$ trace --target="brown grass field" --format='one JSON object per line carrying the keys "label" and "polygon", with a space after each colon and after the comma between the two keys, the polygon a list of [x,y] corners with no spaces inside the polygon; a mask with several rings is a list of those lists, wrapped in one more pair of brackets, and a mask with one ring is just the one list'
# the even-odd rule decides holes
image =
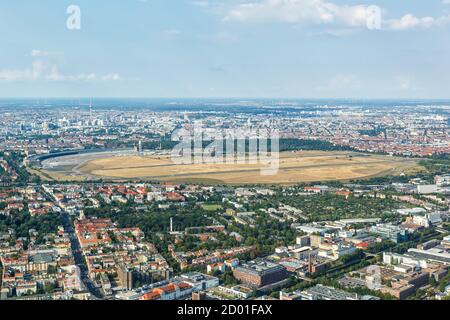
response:
{"label": "brown grass field", "polygon": [[340,152],[300,151],[302,152],[285,152],[280,154],[280,163],[278,173],[274,175],[261,175],[262,164],[235,163],[227,164],[201,164],[175,165],[168,156],[146,156],[142,157],[136,156],[117,156],[95,159],[84,164],[77,170],[87,176],[109,179],[135,179],[195,183],[221,183],[238,185],[243,184],[293,184],[303,182],[361,179],[386,175],[397,175],[414,171],[422,170],[415,161],[410,159],[389,157],[385,156]]}

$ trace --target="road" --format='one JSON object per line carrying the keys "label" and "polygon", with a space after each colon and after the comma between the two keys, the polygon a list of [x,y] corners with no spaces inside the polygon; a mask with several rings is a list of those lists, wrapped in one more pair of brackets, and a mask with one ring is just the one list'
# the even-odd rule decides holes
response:
{"label": "road", "polygon": [[61,216],[62,221],[65,231],[70,237],[71,245],[72,250],[76,265],[80,268],[81,278],[85,286],[92,296],[98,299],[102,299],[102,295],[100,291],[90,279],[88,276],[88,270],[81,252],[79,242],[75,234],[74,229],[71,223],[69,215],[66,213],[62,213]]}
{"label": "road", "polygon": [[72,253],[76,264],[80,269],[80,273],[81,279],[87,289],[91,294],[92,299],[102,299],[103,297],[101,291],[95,285],[88,275],[88,270],[85,261],[81,252],[80,245],[75,233],[69,214],[56,202],[54,201],[53,197],[42,188],[41,190],[45,197],[55,205],[61,209],[61,221],[63,225],[65,231],[69,236],[71,244]]}

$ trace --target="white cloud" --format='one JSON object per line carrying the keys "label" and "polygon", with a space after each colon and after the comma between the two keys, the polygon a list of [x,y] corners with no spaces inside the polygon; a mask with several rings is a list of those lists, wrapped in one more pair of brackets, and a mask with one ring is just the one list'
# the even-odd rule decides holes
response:
{"label": "white cloud", "polygon": [[240,4],[231,9],[223,20],[228,21],[253,22],[281,22],[297,24],[304,24],[325,25],[338,24],[353,27],[362,26],[366,26],[367,9],[368,5],[339,5],[322,0],[262,0],[264,1]]}
{"label": "white cloud", "polygon": [[[225,15],[224,21],[245,22],[258,22],[262,23],[271,22],[276,22],[292,24],[300,26],[323,26],[329,28],[346,29],[357,28],[367,28],[370,17],[368,10],[370,6],[366,5],[343,5],[330,2],[326,0],[253,0],[253,2],[247,2],[236,5],[229,9]],[[388,19],[386,11],[381,8],[381,27],[385,30],[395,30],[400,31],[421,28],[425,28],[438,27],[450,24],[450,15],[434,17],[430,16],[418,17],[408,13],[401,17]],[[450,0],[443,0],[443,4],[450,4]]]}
{"label": "white cloud", "polygon": [[30,56],[34,58],[29,68],[21,69],[0,69],[0,81],[35,81],[39,80],[54,81],[94,81],[98,80],[105,81],[116,81],[121,79],[120,75],[116,73],[111,73],[100,76],[94,73],[82,73],[75,75],[68,75],[60,72],[57,64],[50,58],[52,54],[48,52],[39,50],[32,50]]}
{"label": "white cloud", "polygon": [[15,81],[26,78],[29,78],[29,70],[16,70],[0,69],[0,81]]}
{"label": "white cloud", "polygon": [[405,14],[402,18],[398,19],[393,19],[388,21],[388,28],[394,30],[406,30],[418,28],[428,28],[446,25],[446,24],[450,23],[450,16],[443,16],[436,18],[430,16],[424,17],[417,17],[411,14]]}
{"label": "white cloud", "polygon": [[41,57],[50,56],[51,54],[50,52],[34,49],[31,52],[31,56],[34,57]]}
{"label": "white cloud", "polygon": [[29,80],[33,80],[41,78],[45,72],[47,67],[45,63],[41,61],[33,61],[30,68],[22,69],[0,69],[0,81],[8,81]]}
{"label": "white cloud", "polygon": [[108,74],[102,77],[102,80],[107,81],[115,81],[120,80],[120,75],[116,73],[111,73],[109,74]]}

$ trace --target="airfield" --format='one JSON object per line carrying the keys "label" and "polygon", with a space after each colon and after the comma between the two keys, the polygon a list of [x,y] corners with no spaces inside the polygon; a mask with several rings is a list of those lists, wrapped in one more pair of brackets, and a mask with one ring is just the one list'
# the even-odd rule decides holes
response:
{"label": "airfield", "polygon": [[268,168],[267,164],[257,163],[253,164],[235,159],[232,163],[221,163],[177,164],[172,161],[168,154],[150,154],[143,156],[131,152],[118,154],[110,153],[104,153],[77,155],[48,160],[44,164],[44,168],[39,172],[49,179],[64,181],[97,180],[112,181],[135,180],[167,181],[181,183],[228,184],[232,185],[255,184],[280,184],[289,185],[303,182],[326,181],[344,181],[415,172],[421,170],[416,160],[377,155],[348,152],[301,151],[297,152],[280,152],[279,167],[278,172],[272,175],[263,175],[261,169]]}

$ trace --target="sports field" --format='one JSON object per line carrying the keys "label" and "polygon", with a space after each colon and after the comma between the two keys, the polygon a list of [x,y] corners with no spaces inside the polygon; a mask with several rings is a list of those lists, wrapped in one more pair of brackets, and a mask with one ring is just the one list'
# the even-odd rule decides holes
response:
{"label": "sports field", "polygon": [[343,180],[360,179],[391,174],[397,175],[403,173],[420,170],[416,162],[410,159],[354,153],[340,152],[303,151],[299,152],[285,152],[280,154],[279,169],[275,175],[262,175],[261,170],[265,166],[261,164],[249,164],[241,161],[225,164],[216,164],[210,163],[182,165],[173,163],[169,156],[112,156],[90,160],[78,167],[77,171],[81,174],[92,177],[100,177],[108,179],[135,179],[183,182],[242,184],[292,184],[302,182]]}

